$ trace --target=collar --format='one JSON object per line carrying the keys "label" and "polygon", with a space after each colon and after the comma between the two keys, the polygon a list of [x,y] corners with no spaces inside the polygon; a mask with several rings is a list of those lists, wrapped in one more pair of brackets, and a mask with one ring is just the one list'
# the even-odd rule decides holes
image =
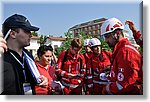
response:
{"label": "collar", "polygon": [[49,70],[50,66],[49,64],[47,69],[43,66],[40,64],[38,63],[40,62],[35,62],[38,67],[39,69],[39,67],[46,70]]}
{"label": "collar", "polygon": [[124,47],[125,45],[129,45],[130,44],[128,39],[126,38],[124,38],[118,42],[115,46],[114,48],[113,55],[112,54],[113,58],[114,58],[120,49]]}
{"label": "collar", "polygon": [[71,54],[70,50],[69,48],[67,56],[72,58],[73,59],[78,59],[80,56],[80,54],[76,54],[76,55]]}
{"label": "collar", "polygon": [[125,38],[121,40],[115,45],[114,50],[114,52],[119,49],[123,47],[125,46],[123,45],[130,44],[128,39],[126,38]]}

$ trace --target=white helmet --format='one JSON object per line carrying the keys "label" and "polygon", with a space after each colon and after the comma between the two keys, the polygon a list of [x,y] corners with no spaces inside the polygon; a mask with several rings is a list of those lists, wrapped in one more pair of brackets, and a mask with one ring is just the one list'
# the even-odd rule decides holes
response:
{"label": "white helmet", "polygon": [[101,45],[101,44],[100,40],[96,38],[91,38],[93,39],[90,39],[89,43],[90,47]]}
{"label": "white helmet", "polygon": [[102,24],[101,29],[101,35],[102,35],[113,32],[115,30],[119,28],[120,29],[124,29],[124,26],[121,22],[121,21],[116,18],[111,18],[107,20]]}
{"label": "white helmet", "polygon": [[84,46],[88,46],[89,44],[90,39],[85,39],[84,42]]}

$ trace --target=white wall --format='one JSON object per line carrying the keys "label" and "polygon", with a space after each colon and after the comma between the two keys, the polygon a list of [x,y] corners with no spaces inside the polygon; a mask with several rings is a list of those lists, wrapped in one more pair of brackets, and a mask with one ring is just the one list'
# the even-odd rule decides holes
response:
{"label": "white wall", "polygon": [[37,53],[37,50],[40,46],[40,44],[36,42],[39,40],[35,39],[31,39],[30,44],[31,45],[24,48],[30,51],[31,50],[32,50],[32,54],[34,57]]}
{"label": "white wall", "polygon": [[53,49],[56,44],[59,48],[60,47],[63,41],[56,41],[52,40],[54,41],[50,40],[46,40],[48,41],[44,44],[48,45],[51,44],[52,48],[53,46]]}

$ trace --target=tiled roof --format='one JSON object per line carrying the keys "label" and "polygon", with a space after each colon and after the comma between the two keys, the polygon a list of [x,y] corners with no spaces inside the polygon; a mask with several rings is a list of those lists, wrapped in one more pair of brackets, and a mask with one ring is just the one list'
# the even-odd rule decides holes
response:
{"label": "tiled roof", "polygon": [[65,38],[55,37],[49,36],[48,39],[52,40],[61,41],[65,41]]}
{"label": "tiled roof", "polygon": [[[65,38],[57,37],[55,37],[49,36],[48,39],[58,41],[65,41]],[[33,36],[30,38],[35,39],[40,39],[40,36]]]}
{"label": "tiled roof", "polygon": [[34,39],[39,39],[41,37],[37,36],[33,36],[33,34],[31,38]]}

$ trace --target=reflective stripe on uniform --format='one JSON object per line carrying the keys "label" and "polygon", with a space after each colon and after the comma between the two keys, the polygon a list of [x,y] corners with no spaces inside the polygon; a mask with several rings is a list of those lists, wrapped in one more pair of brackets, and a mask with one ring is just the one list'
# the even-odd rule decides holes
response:
{"label": "reflective stripe on uniform", "polygon": [[81,77],[85,76],[83,75],[85,74],[80,74]]}
{"label": "reflective stripe on uniform", "polygon": [[106,90],[108,94],[112,95],[112,93],[111,93],[109,88],[110,84],[109,83],[106,87]]}
{"label": "reflective stripe on uniform", "polygon": [[75,88],[77,88],[79,85],[68,84],[66,83],[62,80],[61,83],[65,86]]}
{"label": "reflective stripe on uniform", "polygon": [[130,45],[125,45],[125,47],[131,48],[133,50],[139,54],[140,54],[137,49]]}
{"label": "reflective stripe on uniform", "polygon": [[123,89],[123,86],[122,85],[117,82],[119,81],[116,81],[116,85],[119,91]]}
{"label": "reflective stripe on uniform", "polygon": [[110,82],[104,82],[93,80],[93,83],[100,84],[110,84]]}
{"label": "reflective stripe on uniform", "polygon": [[81,71],[85,71],[85,69],[81,69]]}
{"label": "reflective stripe on uniform", "polygon": [[93,78],[92,75],[90,76],[85,77],[88,79],[92,79]]}
{"label": "reflective stripe on uniform", "polygon": [[93,87],[93,84],[89,84],[87,85],[88,87],[89,88]]}

